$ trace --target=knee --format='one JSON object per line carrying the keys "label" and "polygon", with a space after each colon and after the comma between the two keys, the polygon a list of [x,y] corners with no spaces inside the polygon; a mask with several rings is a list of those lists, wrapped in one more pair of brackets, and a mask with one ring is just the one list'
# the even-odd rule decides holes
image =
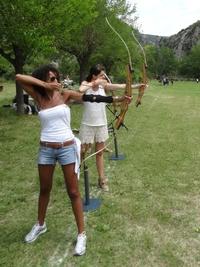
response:
{"label": "knee", "polygon": [[86,147],[85,146],[81,146],[81,154],[84,154],[86,151]]}
{"label": "knee", "polygon": [[103,157],[103,150],[99,152],[96,154],[96,157]]}
{"label": "knee", "polygon": [[75,190],[68,190],[68,194],[71,201],[76,200],[74,199],[80,198],[80,192],[78,190],[74,189]]}
{"label": "knee", "polygon": [[46,195],[50,194],[51,190],[51,187],[47,186],[42,186],[44,187],[40,187],[40,195]]}

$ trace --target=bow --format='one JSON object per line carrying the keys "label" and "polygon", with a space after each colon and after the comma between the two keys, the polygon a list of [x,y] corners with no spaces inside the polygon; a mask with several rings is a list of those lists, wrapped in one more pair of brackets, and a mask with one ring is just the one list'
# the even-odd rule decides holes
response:
{"label": "bow", "polygon": [[[124,120],[126,113],[127,112],[129,103],[127,99],[125,98],[121,104],[120,112],[118,116],[117,115],[117,120],[115,126],[117,130],[123,125]],[[127,75],[126,82],[125,92],[124,95],[127,96],[132,97],[132,73],[133,71],[130,65],[127,65],[126,68]]]}
{"label": "bow", "polygon": [[[124,95],[127,96],[132,97],[132,74],[133,70],[131,57],[129,49],[126,43],[119,33],[118,33],[110,23],[106,17],[106,21],[108,25],[116,35],[117,35],[124,45],[127,51],[129,60],[129,63],[126,67],[126,72],[127,76],[126,81],[126,85]],[[123,124],[126,112],[127,112],[129,103],[127,99],[125,97],[122,103],[121,102],[120,112],[118,116],[117,115],[117,120],[115,126],[116,129],[119,129]]]}
{"label": "bow", "polygon": [[144,59],[142,67],[142,82],[144,85],[139,88],[138,91],[138,96],[136,100],[136,106],[137,108],[140,104],[141,106],[141,100],[144,94],[145,89],[147,85],[148,80],[147,77],[147,67],[148,69],[146,57],[144,49],[138,40],[135,36],[132,30],[133,39],[134,38],[138,45],[141,49],[143,56]]}

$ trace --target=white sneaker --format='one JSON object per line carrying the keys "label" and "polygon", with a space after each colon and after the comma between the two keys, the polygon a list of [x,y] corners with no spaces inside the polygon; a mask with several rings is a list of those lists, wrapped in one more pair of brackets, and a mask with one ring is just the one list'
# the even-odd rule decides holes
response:
{"label": "white sneaker", "polygon": [[45,222],[41,227],[39,224],[40,223],[36,223],[31,230],[26,236],[25,238],[25,242],[30,243],[34,241],[38,238],[40,234],[44,233],[48,230],[47,229]]}
{"label": "white sneaker", "polygon": [[84,253],[85,255],[86,249],[86,241],[87,239],[86,234],[87,233],[83,232],[82,233],[78,235],[77,240],[76,247],[75,245],[74,255],[79,256],[83,255]]}

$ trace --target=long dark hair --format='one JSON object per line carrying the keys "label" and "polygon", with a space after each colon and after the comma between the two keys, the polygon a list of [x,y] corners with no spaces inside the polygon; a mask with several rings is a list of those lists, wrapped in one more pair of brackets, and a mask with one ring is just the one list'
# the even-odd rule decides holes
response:
{"label": "long dark hair", "polygon": [[[54,65],[50,64],[45,65],[41,66],[33,71],[32,76],[38,79],[46,82],[48,78],[49,71],[52,71],[56,76],[58,82],[60,81],[60,77],[59,73],[57,69]],[[47,96],[46,92],[45,91],[42,87],[36,86],[32,87],[42,96]]]}
{"label": "long dark hair", "polygon": [[92,80],[92,76],[94,75],[96,76],[100,74],[102,72],[100,71],[105,71],[105,67],[101,64],[99,64],[92,66],[90,69],[89,74],[86,78],[86,81],[89,82]]}

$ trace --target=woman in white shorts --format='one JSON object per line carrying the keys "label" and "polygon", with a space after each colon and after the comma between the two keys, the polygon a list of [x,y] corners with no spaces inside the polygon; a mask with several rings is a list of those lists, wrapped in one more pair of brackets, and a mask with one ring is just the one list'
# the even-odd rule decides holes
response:
{"label": "woman in white shorts", "polygon": [[[84,107],[79,136],[82,144],[81,151],[83,156],[91,144],[95,143],[95,148],[96,152],[99,151],[96,155],[96,164],[99,178],[98,179],[98,184],[100,188],[104,191],[109,191],[108,180],[105,175],[104,167],[104,163],[103,152],[105,145],[105,141],[109,138],[108,133],[106,112],[105,103],[94,103],[84,102]],[[105,96],[107,91],[112,91],[121,89],[125,89],[126,84],[112,84],[108,82],[104,66],[99,63],[91,68],[86,80],[82,82],[79,88],[79,91],[86,94],[100,95]],[[145,84],[138,84],[131,87],[136,90]]]}

